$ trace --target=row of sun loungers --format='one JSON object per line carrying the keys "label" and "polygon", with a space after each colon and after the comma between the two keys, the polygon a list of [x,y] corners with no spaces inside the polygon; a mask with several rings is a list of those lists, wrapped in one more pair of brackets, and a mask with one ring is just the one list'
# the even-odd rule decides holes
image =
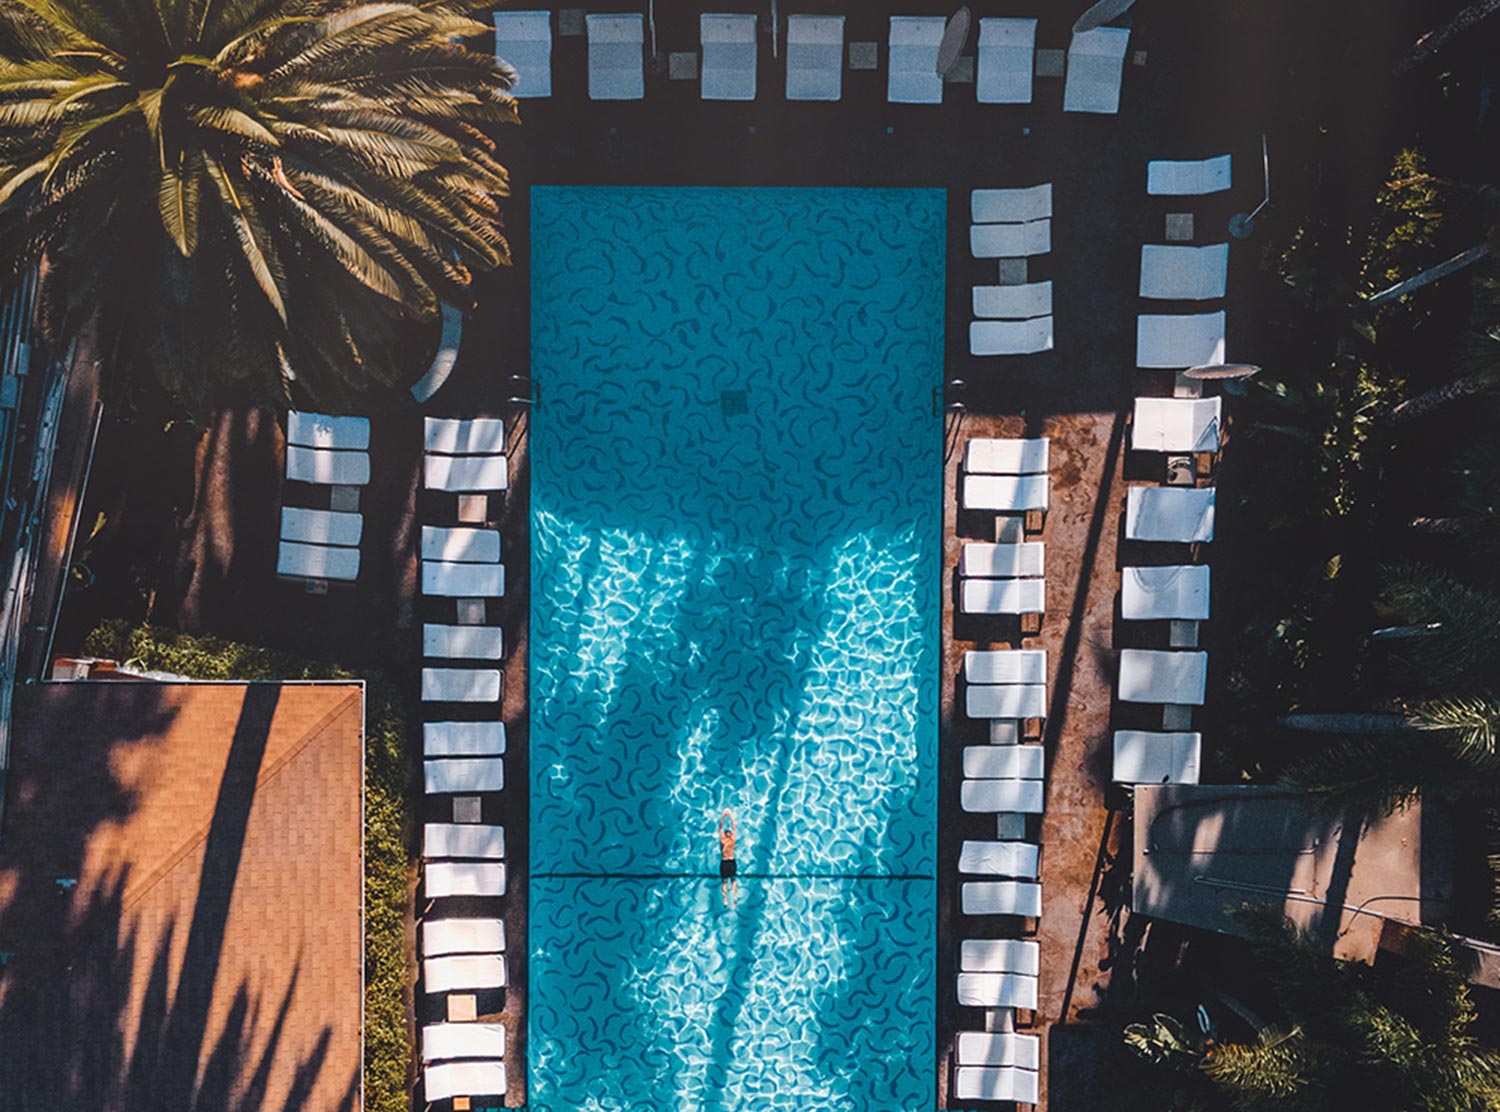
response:
{"label": "row of sun loungers", "polygon": [[1034,1035],[1010,1032],[963,1032],[958,1035],[955,1054],[954,1098],[959,1100],[1006,1101],[1035,1105],[1039,1097],[1040,1039]]}
{"label": "row of sun loungers", "polygon": [[359,570],[363,520],[358,510],[360,487],[370,483],[369,421],[365,418],[292,411],[288,414],[286,441],[286,480],[327,489],[328,508],[284,506],[281,515],[276,574],[313,583],[356,580]]}
{"label": "row of sun loungers", "polygon": [[[698,73],[702,100],[747,101],[756,99],[759,62],[757,16],[749,13],[704,13],[700,15]],[[842,76],[846,62],[845,19],[838,15],[792,14],[785,21],[785,98],[792,101],[839,101],[842,97]],[[620,101],[644,99],[646,21],[640,13],[591,13],[585,19],[588,61],[587,86],[590,99]],[[1037,68],[1036,19],[982,18],[979,29],[974,79],[976,100],[982,104],[1030,104],[1033,98],[1033,76]],[[889,24],[887,99],[895,104],[940,104],[946,83],[936,70],[946,22],[943,16],[892,16]],[[1129,30],[1105,28],[1074,35],[1066,57],[1065,112],[1117,113]],[[495,13],[496,54],[519,75],[513,94],[526,99],[552,96],[552,12],[533,10]]]}
{"label": "row of sun loungers", "polygon": [[970,351],[976,356],[1033,354],[1053,348],[1052,282],[1015,281],[1016,277],[1024,278],[1027,257],[1049,253],[1051,245],[1052,189],[1050,182],[1030,188],[974,190],[971,196],[970,250],[977,259],[999,259],[999,284],[974,286],[972,304],[975,319],[970,326]]}

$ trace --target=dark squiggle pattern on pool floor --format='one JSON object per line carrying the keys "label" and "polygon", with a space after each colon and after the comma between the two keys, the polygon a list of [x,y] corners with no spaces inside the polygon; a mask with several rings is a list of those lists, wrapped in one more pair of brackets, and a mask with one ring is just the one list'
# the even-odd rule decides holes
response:
{"label": "dark squiggle pattern on pool floor", "polygon": [[[543,397],[533,421],[531,1106],[549,1112],[728,1109],[911,1110],[932,1107],[932,979],[940,432],[932,401],[942,370],[944,200],[930,191],[534,189],[532,367]],[[733,807],[747,882],[738,914],[718,915],[716,880],[648,878],[716,869],[715,815]]]}

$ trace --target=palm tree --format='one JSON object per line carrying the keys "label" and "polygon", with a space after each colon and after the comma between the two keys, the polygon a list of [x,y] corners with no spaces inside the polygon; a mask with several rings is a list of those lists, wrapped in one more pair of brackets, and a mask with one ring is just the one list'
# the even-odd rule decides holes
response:
{"label": "palm tree", "polygon": [[296,396],[330,405],[401,375],[413,322],[436,320],[442,304],[471,308],[473,274],[509,262],[495,197],[506,193],[507,177],[487,128],[516,120],[511,72],[463,43],[487,30],[456,4],[334,0],[0,0],[0,262],[11,275],[41,263],[39,316],[44,336],[55,344],[94,334],[111,375],[153,374],[192,411],[226,395],[282,404]]}

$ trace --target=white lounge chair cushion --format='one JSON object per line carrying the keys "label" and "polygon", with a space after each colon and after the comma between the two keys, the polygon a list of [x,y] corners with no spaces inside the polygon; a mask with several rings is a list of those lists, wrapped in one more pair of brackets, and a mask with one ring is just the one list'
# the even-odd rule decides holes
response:
{"label": "white lounge chair cushion", "polygon": [[1232,157],[1228,154],[1201,160],[1156,160],[1148,163],[1147,193],[1151,195],[1168,195],[1175,196],[1212,194],[1230,189],[1232,184]]}
{"label": "white lounge chair cushion", "polygon": [[972,306],[975,317],[983,318],[1021,320],[1052,315],[1052,281],[1017,285],[975,286],[972,291]]}
{"label": "white lounge chair cushion", "polygon": [[506,749],[506,736],[504,723],[495,721],[445,721],[423,723],[424,756],[428,758],[451,757],[473,757],[505,754]]}
{"label": "white lounge chair cushion", "polygon": [[277,574],[281,576],[346,581],[357,579],[360,562],[359,549],[353,548],[302,544],[283,541],[278,546]]}
{"label": "white lounge chair cushion", "polygon": [[368,484],[370,477],[370,460],[367,452],[335,450],[288,445],[286,452],[286,476],[289,480],[308,483],[360,486]]}
{"label": "white lounge chair cushion", "polygon": [[631,100],[644,98],[644,17],[638,13],[593,13],[585,16],[588,45],[588,95],[593,100]]}
{"label": "white lounge chair cushion", "polygon": [[1008,1066],[991,1067],[977,1066],[960,1066],[955,1071],[954,1097],[961,1100],[1009,1101],[1025,1104],[1036,1104],[1039,1099],[1039,1075],[1038,1071]]}
{"label": "white lounge chair cushion", "polygon": [[1037,1004],[1038,977],[1016,973],[963,973],[957,975],[957,992],[959,1004],[965,1006],[1027,1008],[1035,1009]]}
{"label": "white lounge chair cushion", "polygon": [[1041,614],[1046,612],[1045,580],[1041,578],[1010,578],[1006,579],[964,578],[960,586],[960,612],[968,614]]}
{"label": "white lounge chair cushion", "polygon": [[1207,398],[1136,398],[1132,426],[1132,448],[1136,450],[1176,452],[1217,452],[1220,445],[1221,413],[1222,399],[1216,396]]}
{"label": "white lounge chair cushion", "polygon": [[959,1066],[1013,1066],[1031,1070],[1038,1070],[1040,1062],[1040,1041],[1038,1036],[1018,1033],[962,1032],[957,1035],[956,1061]]}
{"label": "white lounge chair cushion", "polygon": [[548,97],[552,91],[551,55],[552,51],[551,13],[547,11],[507,11],[494,13],[496,57],[510,65],[516,71],[517,81],[510,95],[520,98]]}
{"label": "white lounge chair cushion", "polygon": [[1229,244],[1224,243],[1199,246],[1146,244],[1142,248],[1139,293],[1142,298],[1181,300],[1204,300],[1224,297],[1226,293]]}
{"label": "white lounge chair cushion", "polygon": [[460,861],[456,862],[433,862],[425,864],[423,874],[423,894],[430,899],[448,897],[497,897],[506,894],[506,866],[502,863]]}
{"label": "white lounge chair cushion", "polygon": [[368,418],[355,416],[334,416],[310,412],[288,411],[287,444],[323,449],[366,451],[369,447],[370,425]]}
{"label": "white lounge chair cushion", "polygon": [[965,448],[964,469],[967,474],[1039,474],[1047,472],[1049,464],[1049,442],[1047,438],[1025,439],[997,439],[975,438],[968,441]]}
{"label": "white lounge chair cushion", "polygon": [[938,53],[947,21],[941,16],[892,16],[890,22],[888,65],[888,101],[892,103],[940,104],[943,96],[943,79],[937,72]]}
{"label": "white lounge chair cushion", "polygon": [[964,914],[979,915],[1014,915],[1037,918],[1041,913],[1041,887],[1039,883],[1019,881],[972,881],[961,883],[961,906]]}
{"label": "white lounge chair cushion", "polygon": [[423,525],[421,535],[421,556],[422,560],[458,562],[498,563],[501,556],[501,540],[499,530],[471,527],[440,527]]}
{"label": "white lounge chair cushion", "polygon": [[1120,783],[1147,784],[1177,783],[1198,784],[1201,753],[1201,734],[1194,732],[1162,732],[1121,730],[1115,732],[1113,742],[1113,780]]}
{"label": "white lounge chair cushion", "polygon": [[424,1097],[429,1104],[459,1096],[504,1095],[506,1083],[505,1064],[500,1061],[486,1062],[448,1062],[431,1065],[423,1071]]}
{"label": "white lounge chair cushion", "polygon": [[1064,91],[1064,111],[1113,114],[1118,112],[1125,56],[1130,32],[1125,28],[1103,27],[1073,35],[1067,55],[1067,68]]}
{"label": "white lounge chair cushion", "polygon": [[457,563],[423,560],[422,565],[422,591],[425,595],[441,597],[480,598],[500,597],[504,596],[505,578],[503,565],[494,564]]}
{"label": "white lounge chair cushion", "polygon": [[444,858],[498,860],[505,858],[504,826],[483,824],[427,823],[423,829],[423,859],[440,859]]}
{"label": "white lounge chair cushion", "polygon": [[504,922],[497,918],[462,917],[424,920],[421,925],[421,940],[422,956],[429,957],[458,954],[498,954],[505,950]]}
{"label": "white lounge chair cushion", "polygon": [[1054,349],[1053,317],[1047,316],[1024,320],[995,320],[975,321],[970,323],[970,351],[973,356],[998,356],[1035,354]]}
{"label": "white lounge chair cushion", "polygon": [[460,625],[423,624],[423,653],[425,657],[439,659],[463,659],[500,660],[503,654],[502,631],[499,627]]}
{"label": "white lounge chair cushion", "polygon": [[1044,254],[1051,251],[1050,219],[1038,219],[1026,222],[973,224],[970,228],[971,252],[975,258],[1016,258]]}
{"label": "white lounge chair cushion", "polygon": [[1039,942],[1019,939],[967,939],[960,942],[960,971],[980,973],[1017,973],[1034,977],[1040,974]]}
{"label": "white lounge chair cushion", "polygon": [[972,719],[1017,719],[1046,717],[1046,689],[1044,685],[980,685],[970,684],[965,691],[966,713]]}
{"label": "white lounge chair cushion", "polygon": [[486,955],[458,955],[424,959],[422,964],[425,991],[431,993],[499,988],[507,985],[506,967],[504,955]]}
{"label": "white lounge chair cushion", "polygon": [[502,1059],[505,1052],[505,1027],[501,1024],[473,1022],[427,1024],[422,1027],[421,1048],[423,1062],[461,1059]]}
{"label": "white lounge chair cushion", "polygon": [[1048,504],[1049,481],[1047,475],[995,475],[971,473],[965,476],[963,484],[964,509],[968,509],[1015,513],[1046,509]]}
{"label": "white lounge chair cushion", "polygon": [[1126,538],[1134,540],[1189,543],[1212,541],[1214,532],[1215,488],[1161,487],[1145,487],[1135,486],[1128,489],[1126,511]]}
{"label": "white lounge chair cushion", "polygon": [[358,513],[283,506],[281,517],[281,539],[300,543],[345,546],[358,546],[362,532],[362,516]]}
{"label": "white lounge chair cushion", "polygon": [[982,814],[1004,812],[1013,812],[1023,814],[1041,814],[1045,808],[1045,794],[1043,780],[1025,780],[967,779],[962,782],[960,795],[961,807],[965,812]]}
{"label": "white lounge chair cushion", "polygon": [[969,650],[965,652],[963,669],[966,682],[970,684],[1046,684],[1047,656],[1046,650],[1032,649],[1028,650]]}
{"label": "white lounge chair cushion", "polygon": [[421,677],[422,700],[429,701],[470,702],[498,702],[501,696],[501,673],[496,669],[423,667]]}
{"label": "white lounge chair cushion", "polygon": [[962,844],[958,867],[959,873],[1036,879],[1039,867],[1039,848],[1036,844],[1013,840],[987,841],[965,840]]}
{"label": "white lounge chair cushion", "polygon": [[1202,621],[1210,617],[1210,568],[1206,565],[1175,565],[1159,567],[1126,567],[1122,574],[1122,617],[1127,620],[1179,620]]}
{"label": "white lounge chair cushion", "polygon": [[981,18],[979,32],[976,80],[976,99],[981,104],[1023,104],[1032,102],[1032,82],[1037,21],[1033,19]]}
{"label": "white lounge chair cushion", "polygon": [[701,61],[700,94],[704,100],[754,100],[756,93],[757,48],[756,31],[756,16],[748,13],[702,13],[700,17]]}
{"label": "white lounge chair cushion", "polygon": [[1225,315],[1223,311],[1202,314],[1143,314],[1138,317],[1137,346],[1137,366],[1143,368],[1160,368],[1169,369],[1222,364],[1225,360]]}
{"label": "white lounge chair cushion", "polygon": [[424,760],[424,787],[426,794],[470,793],[500,791],[504,789],[504,763],[501,757],[463,758]]}
{"label": "white lounge chair cushion", "polygon": [[1045,572],[1045,545],[1041,542],[1025,542],[1017,544],[995,544],[984,542],[965,542],[960,550],[959,575],[967,577],[1008,578],[1044,576]]}
{"label": "white lounge chair cushion", "polygon": [[507,449],[503,420],[491,418],[461,419],[426,417],[424,421],[424,448],[426,452],[455,455],[503,455]]}
{"label": "white lounge chair cushion", "polygon": [[1023,223],[1052,217],[1052,183],[1043,183],[1032,187],[976,189],[971,192],[971,221],[976,224],[997,223]]}
{"label": "white lounge chair cushion", "polygon": [[1124,649],[1120,655],[1119,678],[1119,697],[1122,701],[1179,705],[1203,705],[1206,688],[1207,653],[1200,651],[1179,651]]}
{"label": "white lounge chair cushion", "polygon": [[449,456],[428,454],[424,459],[424,482],[427,489],[456,492],[505,490],[508,486],[508,460],[502,455]]}
{"label": "white lounge chair cushion", "polygon": [[787,17],[786,36],[786,96],[788,100],[836,101],[840,99],[844,48],[844,16],[794,14]]}
{"label": "white lounge chair cushion", "polygon": [[1044,775],[1044,748],[1039,745],[981,745],[964,747],[962,753],[963,775],[968,778],[1021,779],[1042,779]]}

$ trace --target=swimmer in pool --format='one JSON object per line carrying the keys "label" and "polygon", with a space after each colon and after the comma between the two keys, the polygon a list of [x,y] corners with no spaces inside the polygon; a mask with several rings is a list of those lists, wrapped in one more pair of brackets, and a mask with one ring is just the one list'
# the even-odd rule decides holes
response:
{"label": "swimmer in pool", "polygon": [[736,827],[734,819],[729,810],[725,808],[718,822],[718,833],[721,857],[720,867],[721,883],[721,899],[724,904],[732,906],[737,905],[737,865],[735,857]]}

